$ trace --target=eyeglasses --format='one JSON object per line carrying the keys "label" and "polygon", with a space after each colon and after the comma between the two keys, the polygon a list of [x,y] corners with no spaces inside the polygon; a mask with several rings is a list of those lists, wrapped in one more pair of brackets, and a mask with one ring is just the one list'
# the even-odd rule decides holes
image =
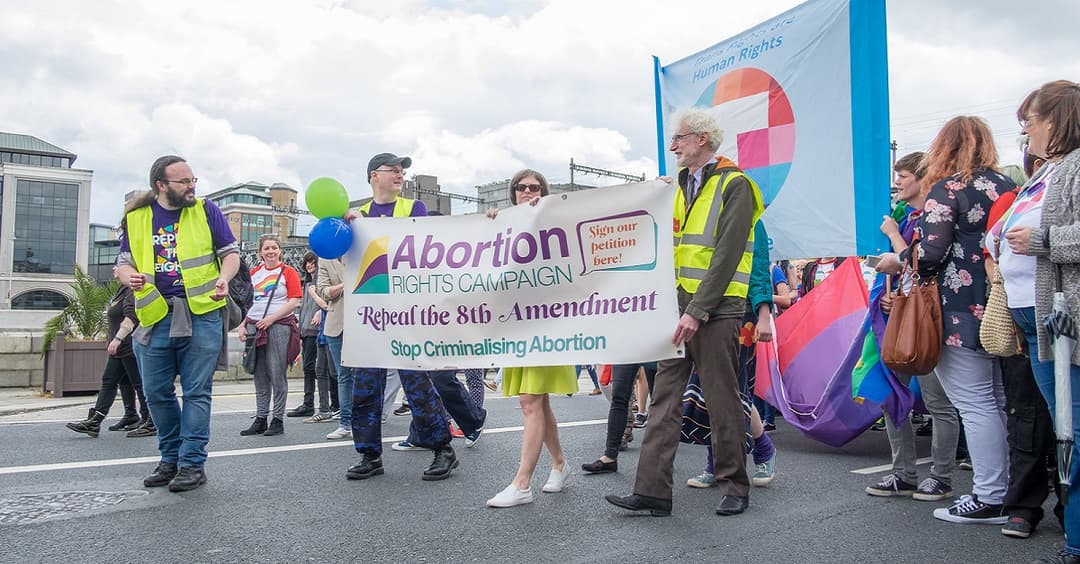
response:
{"label": "eyeglasses", "polygon": [[681,134],[676,134],[672,136],[671,141],[671,145],[676,143],[683,138],[693,135],[699,135],[698,133],[692,132]]}
{"label": "eyeglasses", "polygon": [[542,186],[539,184],[515,184],[514,188],[516,192],[523,192],[527,190],[532,193],[537,193],[541,192]]}
{"label": "eyeglasses", "polygon": [[191,178],[184,178],[176,180],[166,179],[162,179],[167,183],[177,183],[187,187],[197,184],[199,179],[196,176]]}
{"label": "eyeglasses", "polygon": [[404,174],[404,169],[397,167],[398,168],[382,169],[376,169],[372,172],[377,172],[395,174]]}
{"label": "eyeglasses", "polygon": [[1033,113],[1018,121],[1022,129],[1026,129],[1030,125],[1031,125],[1033,121],[1042,116],[1037,113]]}

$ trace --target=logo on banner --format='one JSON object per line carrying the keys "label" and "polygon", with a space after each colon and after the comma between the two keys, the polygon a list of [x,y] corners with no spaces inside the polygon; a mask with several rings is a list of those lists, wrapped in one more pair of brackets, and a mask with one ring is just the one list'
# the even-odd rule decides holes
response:
{"label": "logo on banner", "polygon": [[357,281],[352,294],[390,294],[388,258],[389,237],[382,237],[374,240],[370,243],[363,253]]}
{"label": "logo on banner", "polygon": [[757,68],[741,68],[723,75],[704,90],[696,105],[712,109],[725,133],[725,138],[717,153],[733,159],[759,186],[766,206],[770,204],[780,191],[788,175],[794,155],[795,139],[795,120],[787,95],[777,80],[767,73]]}

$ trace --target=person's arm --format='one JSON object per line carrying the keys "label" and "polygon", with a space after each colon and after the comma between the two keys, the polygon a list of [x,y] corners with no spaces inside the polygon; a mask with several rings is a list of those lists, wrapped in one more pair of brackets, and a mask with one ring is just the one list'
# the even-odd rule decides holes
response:
{"label": "person's arm", "polygon": [[950,254],[955,238],[956,221],[958,213],[956,200],[946,187],[947,182],[956,182],[948,178],[931,188],[924,207],[924,211],[919,220],[919,246],[912,245],[898,255],[899,261],[903,264],[910,262],[911,253],[919,248],[917,259],[918,271],[921,276],[934,276]]}
{"label": "person's arm", "polygon": [[228,294],[228,284],[238,271],[240,265],[239,252],[234,252],[221,257],[221,266],[218,280],[215,285],[215,295],[211,297],[216,300],[223,300]]}
{"label": "person's arm", "polygon": [[772,279],[772,266],[769,258],[768,234],[763,222],[759,220],[754,227],[755,236],[751,275],[748,292],[748,302],[753,309],[757,310],[764,305],[770,312],[773,304]]}
{"label": "person's arm", "polygon": [[792,302],[791,290],[786,282],[778,282],[775,287],[772,299],[775,305],[781,308],[787,308],[791,306]]}
{"label": "person's arm", "polygon": [[698,321],[707,322],[711,313],[723,298],[727,287],[734,277],[746,246],[752,224],[754,204],[751,186],[744,176],[733,178],[723,194],[716,194],[716,197],[724,197],[724,204],[717,225],[717,238],[718,244],[713,253],[709,268],[691,301],[687,306],[686,313]]}
{"label": "person's arm", "polygon": [[880,227],[881,232],[886,235],[894,252],[899,253],[906,249],[909,246],[907,241],[904,240],[900,232],[898,223],[890,216],[883,216],[883,221]]}
{"label": "person's arm", "polygon": [[319,296],[328,304],[334,301],[342,295],[344,287],[343,283],[331,284],[331,277],[330,268],[328,264],[329,259],[320,259],[317,281],[317,291]]}
{"label": "person's arm", "polygon": [[324,310],[328,308],[327,302],[318,294],[317,288],[317,284],[309,284],[307,288],[307,293],[314,301],[320,310]]}

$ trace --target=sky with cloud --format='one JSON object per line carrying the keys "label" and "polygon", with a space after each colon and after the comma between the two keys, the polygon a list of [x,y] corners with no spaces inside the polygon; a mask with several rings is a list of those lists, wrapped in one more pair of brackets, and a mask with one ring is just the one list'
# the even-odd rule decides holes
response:
{"label": "sky with cloud", "polygon": [[[0,22],[0,58],[6,62],[0,88],[0,130],[36,136],[79,155],[75,167],[94,170],[90,220],[110,224],[118,221],[124,192],[145,187],[149,164],[160,154],[177,153],[189,158],[204,194],[242,181],[284,182],[301,191],[316,176],[341,179],[354,199],[371,194],[364,175],[367,159],[383,150],[414,157],[414,173],[438,175],[442,190],[473,195],[475,185],[506,178],[525,165],[546,172],[554,182],[569,180],[569,162],[635,174],[655,175],[657,166],[651,54],[668,63],[707,47],[799,4],[793,0],[746,2],[623,0],[399,0],[239,0],[160,3],[123,0],[17,2],[0,0],[6,7]],[[907,0],[888,2],[892,134],[901,153],[924,148],[945,120],[960,113],[980,115],[991,121],[1005,163],[1017,161],[1015,108],[1028,91],[1051,79],[1080,77],[1073,23],[1080,20],[1080,3],[1064,0],[1042,1],[1039,14],[1014,14],[1016,3],[1004,0]],[[578,182],[611,183],[602,179],[575,177]]]}

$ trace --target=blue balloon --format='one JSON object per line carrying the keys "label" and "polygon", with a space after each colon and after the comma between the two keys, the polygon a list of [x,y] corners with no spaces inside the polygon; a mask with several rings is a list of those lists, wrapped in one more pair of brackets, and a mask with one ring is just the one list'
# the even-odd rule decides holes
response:
{"label": "blue balloon", "polygon": [[337,217],[326,217],[318,221],[309,233],[309,244],[313,252],[322,259],[336,259],[347,253],[353,241],[351,226],[342,219]]}

